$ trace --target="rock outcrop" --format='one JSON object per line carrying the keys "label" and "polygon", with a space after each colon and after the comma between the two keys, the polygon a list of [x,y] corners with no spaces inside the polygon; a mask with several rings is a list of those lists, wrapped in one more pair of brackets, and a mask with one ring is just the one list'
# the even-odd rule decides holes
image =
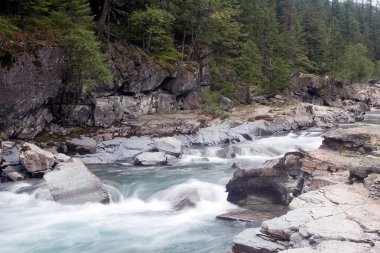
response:
{"label": "rock outcrop", "polygon": [[1,89],[0,96],[0,132],[8,136],[23,138],[33,138],[44,129],[46,125],[50,123],[53,118],[52,114],[47,106],[49,100],[55,98],[63,81],[66,68],[66,56],[65,52],[62,48],[44,47],[37,47],[31,52],[26,50],[11,56],[14,61],[8,65],[0,67],[0,85]]}
{"label": "rock outcrop", "polygon": [[367,105],[376,106],[380,106],[380,91],[379,86],[376,82],[365,84],[358,84],[346,85],[342,82],[333,80],[331,77],[312,74],[296,73],[292,78],[292,85],[290,90],[295,98],[301,101],[318,105],[322,105],[334,107],[341,107],[347,105],[347,103],[362,103]]}
{"label": "rock outcrop", "polygon": [[202,87],[210,86],[210,72],[207,61],[200,58],[196,61],[192,61],[174,64],[171,70],[165,67],[160,66],[156,60],[138,48],[124,44],[115,43],[111,48],[111,68],[114,75],[114,82],[98,88],[90,92],[78,86],[71,86],[64,83],[67,64],[67,54],[64,49],[44,46],[36,46],[35,50],[22,52],[11,56],[12,61],[6,66],[2,65],[0,69],[0,82],[2,89],[0,96],[0,133],[5,136],[29,139],[33,138],[44,130],[51,131],[50,123],[54,122],[68,126],[83,126],[108,127],[142,115],[156,113],[171,112],[178,109],[194,109],[199,107],[199,97],[198,93]]}
{"label": "rock outcrop", "polygon": [[377,126],[370,125],[352,128],[330,130],[324,135],[324,141],[320,149],[307,153],[302,151],[286,154],[282,159],[269,161],[262,169],[242,170],[236,171],[234,177],[227,186],[229,193],[229,200],[239,204],[249,205],[251,201],[258,204],[263,191],[265,199],[270,201],[282,199],[282,204],[289,204],[290,211],[286,214],[263,222],[259,228],[246,230],[235,237],[232,252],[237,253],[268,252],[278,253],[329,252],[346,252],[371,253],[380,251],[380,206],[379,200],[380,179],[378,167],[379,162],[378,153],[380,132]]}
{"label": "rock outcrop", "polygon": [[[379,146],[380,132],[377,126],[364,126],[359,128],[335,129],[328,131],[324,136],[323,144],[320,149],[310,152],[299,151],[286,154],[283,158],[269,161],[265,163],[263,168],[247,169],[239,169],[235,171],[234,176],[227,185],[228,196],[228,200],[239,205],[249,205],[253,202],[258,203],[265,202],[288,205],[293,198],[304,192],[315,190],[328,185],[332,185],[349,180],[346,175],[342,176],[339,174],[350,171],[352,178],[358,178],[362,181],[370,175],[379,173],[378,165],[380,160],[376,155]],[[376,180],[367,184],[376,189]]]}
{"label": "rock outcrop", "polygon": [[363,155],[372,153],[377,151],[380,146],[380,133],[377,126],[365,126],[357,128],[341,129],[336,129],[328,132],[323,136],[324,138],[322,148],[333,150],[355,153],[363,154]]}
{"label": "rock outcrop", "polygon": [[337,184],[306,193],[293,200],[290,206],[292,210],[285,215],[263,222],[260,228],[247,230],[236,236],[234,240],[233,252],[240,253],[263,252],[284,252],[288,253],[307,252],[349,252],[362,253],[378,252],[380,249],[380,237],[378,233],[380,226],[380,204],[368,198],[368,191],[361,185],[355,185]]}

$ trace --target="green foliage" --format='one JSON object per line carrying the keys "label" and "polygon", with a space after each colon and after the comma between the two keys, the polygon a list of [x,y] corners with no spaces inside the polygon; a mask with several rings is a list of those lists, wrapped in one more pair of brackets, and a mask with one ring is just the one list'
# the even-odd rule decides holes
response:
{"label": "green foliage", "polygon": [[31,4],[30,8],[34,14],[31,19],[36,28],[60,37],[66,45],[70,53],[70,66],[69,81],[77,85],[86,85],[87,88],[92,89],[102,82],[108,83],[112,81],[112,76],[110,71],[107,66],[105,55],[101,53],[101,46],[96,40],[95,34],[92,30],[93,24],[90,6],[86,0],[69,0],[65,1],[55,0],[36,0]]}
{"label": "green foliage", "polygon": [[252,86],[256,85],[260,85],[264,82],[264,77],[262,71],[262,64],[263,60],[258,49],[256,45],[253,41],[249,40],[241,46],[240,55],[235,61],[236,69],[243,82],[246,84],[247,89]]}
{"label": "green foliage", "polygon": [[96,40],[93,32],[83,27],[77,27],[69,34],[65,36],[65,40],[70,50],[70,61],[71,77],[74,82],[86,85],[90,90],[97,86],[99,81],[107,83],[112,82],[112,76],[106,64],[105,65],[106,60],[104,55],[100,53],[100,44]]}
{"label": "green foliage", "polygon": [[229,117],[229,113],[223,110],[220,106],[220,102],[222,95],[217,91],[212,91],[210,92],[202,92],[201,94],[201,98],[203,102],[201,107],[204,112],[213,116],[221,119],[225,119]]}
{"label": "green foliage", "polygon": [[366,47],[361,44],[356,44],[354,45],[350,45],[347,49],[344,56],[342,70],[338,73],[338,77],[343,80],[347,83],[366,81],[372,77],[374,73],[375,69],[375,65],[371,60],[367,58],[368,51]]}
{"label": "green foliage", "polygon": [[155,54],[160,57],[164,60],[173,60],[177,58],[178,54],[174,47],[174,40],[172,34],[172,29],[174,18],[171,14],[161,9],[153,8],[148,7],[146,10],[136,11],[133,13],[130,19],[131,25],[131,37],[132,41],[140,45],[148,52]]}
{"label": "green foliage", "polygon": [[17,16],[0,16],[0,33],[2,32],[6,34],[11,34],[12,32],[16,32],[21,30],[14,24],[18,23],[19,19],[19,17]]}

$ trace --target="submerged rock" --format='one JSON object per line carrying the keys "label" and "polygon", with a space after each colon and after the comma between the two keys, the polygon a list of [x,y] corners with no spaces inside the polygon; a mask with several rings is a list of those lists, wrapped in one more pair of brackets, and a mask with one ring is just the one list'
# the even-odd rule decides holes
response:
{"label": "submerged rock", "polygon": [[165,153],[159,152],[145,152],[136,156],[134,160],[134,164],[140,166],[157,166],[166,165],[167,163],[167,158],[165,155]]}
{"label": "submerged rock", "polygon": [[68,161],[59,163],[54,170],[44,175],[44,178],[55,201],[64,204],[82,204],[88,202],[110,203],[110,198],[108,193],[105,189],[101,180],[97,177],[78,159],[73,158]]}
{"label": "submerged rock", "polygon": [[27,171],[32,173],[37,172],[45,171],[49,170],[53,166],[55,159],[54,155],[50,152],[44,150],[40,148],[33,144],[28,143],[24,143],[21,148],[20,161],[21,163]]}

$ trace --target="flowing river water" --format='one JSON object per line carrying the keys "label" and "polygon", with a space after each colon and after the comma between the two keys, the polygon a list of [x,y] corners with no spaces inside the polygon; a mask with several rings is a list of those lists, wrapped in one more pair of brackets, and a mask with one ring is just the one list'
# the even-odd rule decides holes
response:
{"label": "flowing river water", "polygon": [[[282,156],[286,152],[293,151],[299,148],[310,151],[318,148],[322,141],[322,130],[313,129],[306,131],[262,138],[237,144],[238,156],[232,159],[222,159],[215,156],[220,147],[195,148],[188,150],[182,158],[171,162],[171,166],[146,168],[137,167],[127,164],[115,164],[89,167],[107,184],[108,189],[112,194],[112,203],[108,205],[93,203],[72,206],[55,203],[43,181],[35,179],[16,183],[0,183],[0,253],[24,253],[62,252],[75,253],[79,252],[168,253],[219,253],[228,252],[234,235],[240,232],[248,226],[259,225],[217,220],[216,216],[238,208],[226,201],[225,186],[233,174],[232,164],[236,163],[241,167],[259,167],[266,160]],[[187,196],[195,196],[196,203],[194,207],[177,210],[172,204]],[[376,111],[368,113],[364,122],[349,126],[359,126],[363,124],[380,124],[380,113]]]}

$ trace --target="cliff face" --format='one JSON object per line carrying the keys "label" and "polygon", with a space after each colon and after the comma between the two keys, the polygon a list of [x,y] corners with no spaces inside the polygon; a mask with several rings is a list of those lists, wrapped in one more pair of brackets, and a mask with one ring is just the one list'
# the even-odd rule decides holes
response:
{"label": "cliff face", "polygon": [[162,67],[153,59],[140,49],[124,44],[114,44],[111,48],[110,66],[114,75],[114,82],[100,87],[93,92],[81,91],[79,87],[69,87],[64,82],[67,63],[65,51],[61,48],[42,47],[32,52],[24,52],[15,57],[13,64],[6,66],[2,64],[0,68],[0,132],[9,137],[22,138],[33,138],[45,129],[51,132],[50,122],[71,126],[85,126],[108,127],[115,123],[124,121],[140,115],[163,112],[168,112],[179,109],[193,109],[199,107],[199,90],[208,89],[211,82],[211,77],[205,56],[197,61],[178,63],[169,68]]}
{"label": "cliff face", "polygon": [[22,53],[14,56],[14,63],[11,65],[0,67],[0,132],[8,136],[13,136],[21,138],[28,138],[33,137],[40,132],[52,119],[52,115],[47,106],[49,100],[57,96],[59,88],[62,85],[66,68],[65,51],[61,48],[44,47],[35,50],[33,53]]}

